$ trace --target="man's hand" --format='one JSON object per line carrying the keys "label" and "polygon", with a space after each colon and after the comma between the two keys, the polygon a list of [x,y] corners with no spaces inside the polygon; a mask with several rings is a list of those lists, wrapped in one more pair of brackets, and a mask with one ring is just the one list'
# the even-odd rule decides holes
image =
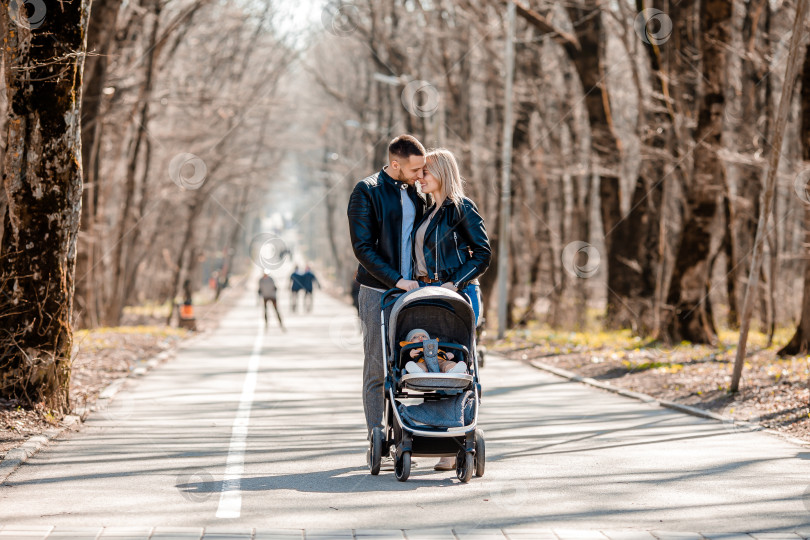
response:
{"label": "man's hand", "polygon": [[446,282],[441,285],[442,288],[445,288],[454,292],[457,292],[457,289],[454,284],[450,282]]}
{"label": "man's hand", "polygon": [[396,287],[405,291],[410,291],[419,288],[418,282],[414,280],[407,280],[403,278],[396,283]]}

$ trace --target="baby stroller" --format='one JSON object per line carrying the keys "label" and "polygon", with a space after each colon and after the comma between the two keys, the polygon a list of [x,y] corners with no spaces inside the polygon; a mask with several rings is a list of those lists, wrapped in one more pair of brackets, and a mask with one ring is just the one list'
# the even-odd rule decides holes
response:
{"label": "baby stroller", "polygon": [[[382,456],[389,454],[394,446],[395,474],[398,481],[406,481],[410,474],[412,456],[435,457],[456,456],[456,475],[461,482],[469,482],[473,474],[483,477],[485,465],[485,445],[483,432],[476,427],[481,393],[475,342],[475,317],[471,306],[461,295],[441,287],[424,287],[404,293],[399,289],[391,289],[382,295],[381,310],[383,360],[385,368],[383,427],[372,430],[369,455],[369,465],[372,476],[379,473]],[[442,373],[438,372],[408,373],[404,369],[414,348],[424,348],[426,353],[432,347],[452,352],[454,361],[467,363],[467,373]],[[428,407],[435,411],[449,411],[451,418],[460,419],[457,425],[437,425],[413,420],[428,409],[418,407]],[[440,336],[443,340],[401,345],[409,330],[416,327],[426,330],[431,337]],[[417,405],[407,406],[401,400],[417,401]]]}

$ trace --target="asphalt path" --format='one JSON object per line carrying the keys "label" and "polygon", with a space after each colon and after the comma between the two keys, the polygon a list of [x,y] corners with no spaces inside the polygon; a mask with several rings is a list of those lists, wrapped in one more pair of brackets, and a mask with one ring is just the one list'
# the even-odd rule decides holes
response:
{"label": "asphalt path", "polygon": [[366,441],[360,394],[362,353],[359,325],[353,308],[318,292],[312,314],[291,314],[284,295],[280,302],[288,332],[283,334],[273,319],[266,329],[255,296],[247,293],[213,333],[195,338],[172,359],[143,377],[128,382],[106,410],[93,413],[79,432],[65,435],[25,463],[0,488],[0,525],[75,527],[204,527],[335,530],[562,528],[582,530],[755,531],[810,529],[810,450],[768,434],[747,431],[657,407],[553,377],[520,362],[490,356],[482,373],[484,392],[480,418],[487,440],[487,474],[462,485],[452,472],[433,472],[434,459],[419,458],[408,482],[397,482],[390,471],[371,477],[365,465]]}

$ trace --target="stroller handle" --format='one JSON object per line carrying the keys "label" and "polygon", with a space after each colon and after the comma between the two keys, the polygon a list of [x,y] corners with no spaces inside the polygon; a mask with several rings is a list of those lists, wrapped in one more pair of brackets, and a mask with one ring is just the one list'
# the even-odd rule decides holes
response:
{"label": "stroller handle", "polygon": [[[407,292],[403,290],[395,287],[386,291],[381,298],[381,310],[383,311],[392,306],[396,301],[397,297]],[[391,296],[397,296],[389,300],[388,300]]]}

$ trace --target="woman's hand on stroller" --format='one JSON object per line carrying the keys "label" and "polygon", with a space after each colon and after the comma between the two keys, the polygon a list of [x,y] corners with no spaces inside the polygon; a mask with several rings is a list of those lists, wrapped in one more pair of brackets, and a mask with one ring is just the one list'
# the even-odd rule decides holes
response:
{"label": "woman's hand on stroller", "polygon": [[396,283],[396,288],[401,289],[407,292],[415,289],[419,288],[418,282],[414,280],[407,280],[403,278]]}
{"label": "woman's hand on stroller", "polygon": [[441,285],[441,287],[457,293],[457,289],[455,285],[451,282],[446,282]]}

